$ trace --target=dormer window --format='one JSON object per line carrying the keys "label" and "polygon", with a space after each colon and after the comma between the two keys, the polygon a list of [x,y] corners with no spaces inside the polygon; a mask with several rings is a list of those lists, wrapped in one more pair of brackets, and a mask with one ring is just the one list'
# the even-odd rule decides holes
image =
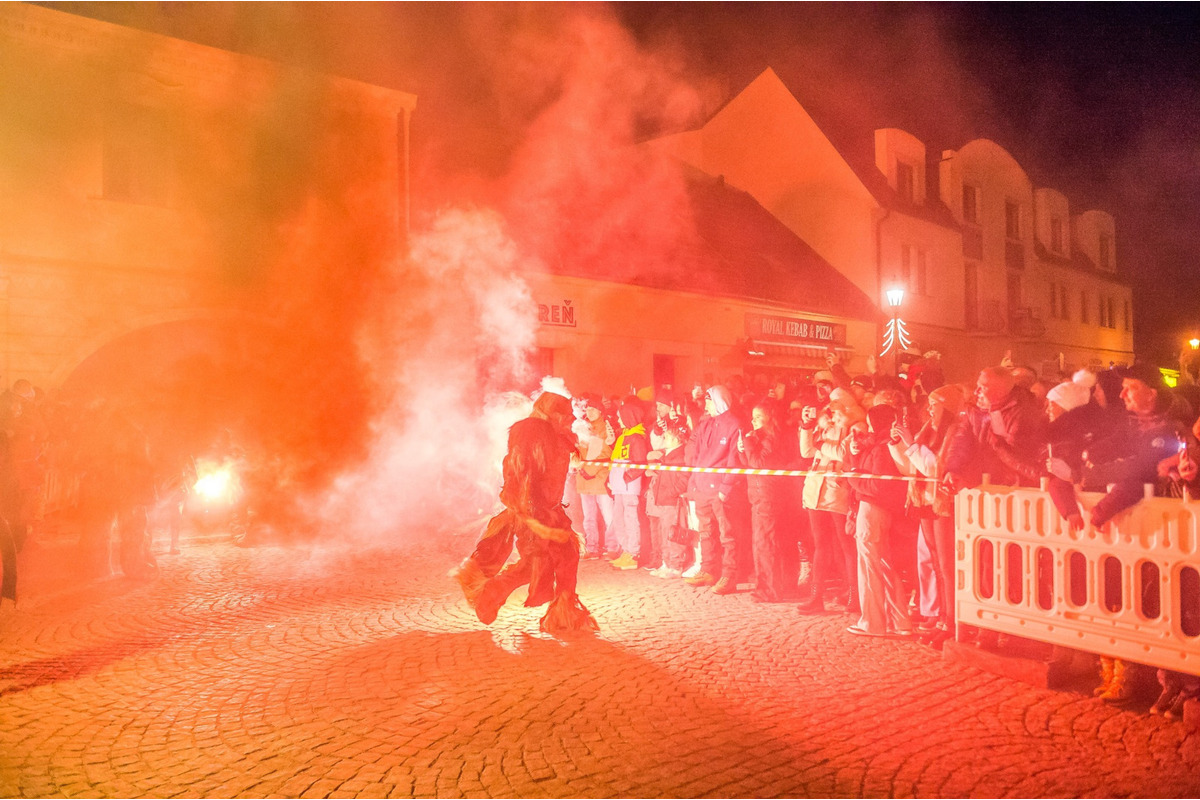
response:
{"label": "dormer window", "polygon": [[912,165],[898,161],[897,164],[897,191],[901,198],[909,202],[915,202],[915,171]]}
{"label": "dormer window", "polygon": [[962,195],[963,217],[964,221],[973,224],[979,224],[979,188],[973,185],[963,184]]}
{"label": "dormer window", "polygon": [[1020,211],[1019,204],[1010,200],[1006,201],[1005,210],[1005,230],[1007,239],[1018,240],[1021,238]]}
{"label": "dormer window", "polygon": [[1050,247],[1051,251],[1057,254],[1064,254],[1063,224],[1063,219],[1055,217],[1050,219]]}

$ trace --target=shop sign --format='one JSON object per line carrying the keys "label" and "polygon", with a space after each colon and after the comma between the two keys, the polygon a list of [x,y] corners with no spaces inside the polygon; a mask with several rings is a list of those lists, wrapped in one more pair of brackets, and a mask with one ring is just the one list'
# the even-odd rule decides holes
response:
{"label": "shop sign", "polygon": [[745,319],[746,338],[768,342],[791,344],[836,345],[846,345],[847,328],[845,324],[825,322],[807,319],[780,317],[746,312]]}
{"label": "shop sign", "polygon": [[576,308],[569,299],[565,299],[559,304],[552,304],[538,303],[538,322],[544,325],[564,327],[576,327]]}

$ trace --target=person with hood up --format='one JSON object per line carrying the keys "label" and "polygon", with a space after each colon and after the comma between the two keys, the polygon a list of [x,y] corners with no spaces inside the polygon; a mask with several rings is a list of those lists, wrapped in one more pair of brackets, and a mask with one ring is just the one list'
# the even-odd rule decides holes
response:
{"label": "person with hood up", "polygon": [[[503,483],[499,497],[505,509],[492,518],[472,553],[454,573],[480,622],[491,624],[511,593],[521,585],[530,584],[525,607],[551,604],[539,624],[543,631],[599,628],[576,594],[580,542],[562,505],[562,492],[576,444],[570,428],[574,417],[570,401],[561,395],[546,391],[536,399],[531,416],[514,424],[509,431],[508,450],[503,463]],[[520,560],[505,566],[515,543]]]}
{"label": "person with hood up", "polygon": [[642,401],[635,397],[629,397],[619,406],[618,415],[622,430],[612,447],[612,466],[609,473],[609,486],[614,502],[612,531],[623,552],[610,565],[623,571],[638,568],[642,540],[648,528],[644,498],[645,468],[629,467],[623,464],[646,464],[650,450],[648,437],[643,423],[644,413]]}
{"label": "person with hood up", "polygon": [[[700,573],[685,581],[694,587],[711,586],[715,594],[731,594],[736,591],[737,555],[734,520],[729,511],[728,503],[738,479],[734,474],[692,473],[687,494],[694,502],[699,525],[702,560]],[[693,437],[694,446],[692,467],[735,468],[740,467],[740,458],[736,448],[741,429],[740,423],[731,409],[732,395],[726,386],[717,385],[708,389],[705,398],[706,417],[700,422]]]}

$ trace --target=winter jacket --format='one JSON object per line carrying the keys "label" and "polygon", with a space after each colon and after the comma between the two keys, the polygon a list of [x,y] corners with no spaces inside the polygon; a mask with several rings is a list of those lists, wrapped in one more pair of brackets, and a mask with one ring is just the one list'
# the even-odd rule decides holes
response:
{"label": "winter jacket", "polygon": [[956,435],[947,457],[946,470],[960,476],[967,485],[979,485],[983,474],[989,474],[992,484],[1037,486],[1045,472],[1044,446],[1046,442],[1046,417],[1033,395],[1017,386],[1004,401],[988,412],[972,407],[964,412],[964,424]]}
{"label": "winter jacket", "polygon": [[1092,482],[1113,484],[1112,488],[1092,509],[1092,524],[1097,527],[1106,523],[1122,511],[1134,505],[1144,497],[1144,484],[1150,484],[1166,494],[1165,482],[1158,475],[1158,462],[1179,453],[1182,444],[1186,439],[1186,432],[1178,422],[1165,414],[1133,415],[1123,430],[1117,434],[1119,441],[1115,448],[1121,455],[1110,461],[1094,465],[1089,471]]}
{"label": "winter jacket", "polygon": [[[851,469],[856,472],[877,475],[892,475],[899,476],[900,472],[891,452],[889,441],[884,437],[871,434],[863,435],[859,434],[859,440],[864,449],[860,450],[859,454],[850,456]],[[851,479],[859,500],[881,507],[896,515],[902,515],[905,509],[906,489],[906,482],[897,480],[882,480],[875,478]]]}
{"label": "winter jacket", "polygon": [[800,451],[803,458],[811,458],[810,474],[805,477],[802,493],[803,508],[842,514],[849,513],[849,500],[845,479],[826,477],[821,473],[842,471],[847,453],[845,447],[845,436],[839,429],[829,428],[824,430],[800,428]]}
{"label": "winter jacket", "polygon": [[941,443],[936,452],[926,445],[915,442],[903,451],[903,455],[915,472],[931,480],[914,482],[914,490],[921,493],[921,500],[913,505],[929,506],[935,516],[952,516],[954,511],[953,495],[942,486],[942,479],[945,473],[947,460],[953,442],[962,424],[961,418],[956,418],[949,423]]}
{"label": "winter jacket", "polygon": [[[761,429],[748,431],[743,436],[743,459],[746,466],[755,469],[786,469],[794,458],[778,426],[765,426]],[[749,500],[752,504],[764,500],[777,500],[784,490],[783,482],[791,479],[780,476],[749,476],[747,479]]]}
{"label": "winter jacket", "polygon": [[641,495],[643,488],[644,468],[628,468],[621,464],[625,463],[646,464],[649,451],[649,443],[643,426],[639,423],[621,432],[614,444],[612,452],[612,465],[609,475],[609,488],[613,495]]}
{"label": "winter jacket", "polygon": [[[681,496],[686,492],[689,479],[689,472],[655,471],[651,472],[648,494],[647,513],[658,516],[671,517],[677,514]],[[685,462],[685,448],[681,446],[665,453],[660,463],[669,466],[683,466]],[[652,508],[662,510],[656,514]]]}
{"label": "winter jacket", "polygon": [[[587,428],[579,438],[578,450],[581,458],[590,461],[608,460],[611,456],[612,448],[605,441],[607,426],[602,416],[594,422],[583,420],[581,425]],[[576,488],[581,495],[608,495],[608,485],[609,467],[592,464],[581,464],[576,475]]]}
{"label": "winter jacket", "polygon": [[[736,468],[742,466],[736,447],[741,425],[732,411],[727,410],[715,416],[702,419],[692,438],[694,445],[694,462],[690,466],[705,467]],[[688,493],[702,497],[714,496],[720,493],[729,495],[738,481],[740,476],[728,474],[692,473],[688,486]]]}

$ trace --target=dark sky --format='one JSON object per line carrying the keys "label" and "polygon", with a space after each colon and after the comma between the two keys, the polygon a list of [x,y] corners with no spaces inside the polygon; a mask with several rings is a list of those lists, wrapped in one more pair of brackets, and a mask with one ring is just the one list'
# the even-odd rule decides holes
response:
{"label": "dark sky", "polygon": [[[875,127],[902,127],[924,140],[932,154],[979,137],[993,138],[1020,161],[1036,184],[1064,191],[1076,212],[1098,207],[1116,216],[1120,268],[1134,284],[1138,353],[1167,364],[1181,341],[1200,329],[1200,271],[1192,264],[1200,243],[1200,58],[1198,8],[1189,4],[846,4],[705,3],[561,4],[90,3],[47,4],[67,11],[411,91],[420,97],[414,124],[415,205],[432,205],[479,194],[483,185],[505,174],[531,127],[564,90],[546,77],[567,69],[569,57],[552,46],[564,21],[583,14],[624,26],[636,51],[653,53],[658,67],[694,88],[697,102],[679,126],[695,127],[766,68],[772,67],[841,148],[868,154]],[[648,113],[637,133],[648,136],[664,124],[662,115]],[[613,58],[629,57],[630,50],[618,46]]]}

